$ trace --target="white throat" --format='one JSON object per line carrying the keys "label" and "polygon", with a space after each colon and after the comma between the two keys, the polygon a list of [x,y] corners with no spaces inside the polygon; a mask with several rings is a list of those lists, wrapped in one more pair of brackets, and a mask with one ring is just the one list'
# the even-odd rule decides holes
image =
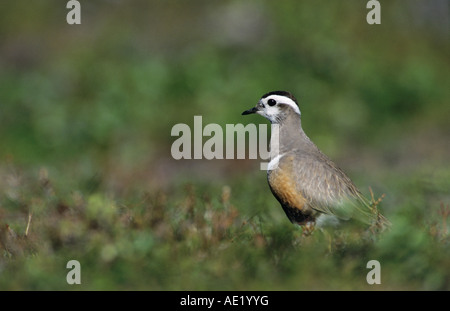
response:
{"label": "white throat", "polygon": [[280,125],[278,124],[272,124],[271,127],[270,149],[270,159],[271,159],[268,165],[268,170],[272,170],[277,169],[280,158],[285,154],[280,154],[280,141],[279,137]]}

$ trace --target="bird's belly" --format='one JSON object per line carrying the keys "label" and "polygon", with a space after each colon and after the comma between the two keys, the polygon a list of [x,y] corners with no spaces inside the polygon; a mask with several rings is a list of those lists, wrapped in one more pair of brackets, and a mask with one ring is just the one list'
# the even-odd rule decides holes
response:
{"label": "bird's belly", "polygon": [[297,190],[293,178],[290,176],[289,171],[277,169],[278,170],[268,171],[268,181],[273,194],[281,204],[286,214],[291,221],[296,223],[303,224],[310,221],[314,221],[313,212],[308,206],[305,198],[300,191]]}
{"label": "bird's belly", "polygon": [[304,208],[306,201],[302,194],[297,190],[293,181],[288,174],[275,170],[268,174],[268,178],[269,184],[272,190],[277,197],[282,203],[287,204],[300,210]]}

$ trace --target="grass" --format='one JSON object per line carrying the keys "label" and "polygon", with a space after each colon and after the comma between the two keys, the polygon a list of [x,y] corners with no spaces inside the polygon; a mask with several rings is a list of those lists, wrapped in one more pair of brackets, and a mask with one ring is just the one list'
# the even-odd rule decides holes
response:
{"label": "grass", "polygon": [[[414,202],[405,202],[387,214],[393,224],[389,230],[376,235],[368,231],[343,230],[331,233],[316,231],[310,236],[303,235],[300,228],[289,223],[275,199],[265,195],[268,189],[259,190],[260,182],[251,187],[251,180],[236,180],[229,184],[197,182],[181,182],[170,189],[141,192],[137,183],[130,185],[132,194],[121,197],[102,191],[87,192],[57,188],[46,168],[41,168],[35,176],[27,175],[13,166],[2,172],[2,179],[7,181],[8,188],[1,201],[0,236],[2,255],[0,259],[0,288],[11,290],[61,289],[146,290],[360,290],[384,289],[450,290],[450,270],[447,223],[449,208],[443,204],[427,209],[414,208]],[[81,263],[82,285],[66,284],[67,262],[74,259]],[[381,265],[381,285],[367,285],[367,261],[377,259]],[[419,191],[437,190],[439,182]]]}

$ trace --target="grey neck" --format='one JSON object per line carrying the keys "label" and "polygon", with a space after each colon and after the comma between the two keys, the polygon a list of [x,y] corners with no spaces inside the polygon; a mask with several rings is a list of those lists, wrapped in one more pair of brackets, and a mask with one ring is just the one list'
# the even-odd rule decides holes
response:
{"label": "grey neck", "polygon": [[301,120],[300,116],[296,114],[290,114],[279,124],[272,124],[272,133],[270,145],[271,145],[271,157],[273,158],[277,156],[277,155],[281,155],[293,149],[302,149],[315,148],[315,146],[306,135],[302,129]]}

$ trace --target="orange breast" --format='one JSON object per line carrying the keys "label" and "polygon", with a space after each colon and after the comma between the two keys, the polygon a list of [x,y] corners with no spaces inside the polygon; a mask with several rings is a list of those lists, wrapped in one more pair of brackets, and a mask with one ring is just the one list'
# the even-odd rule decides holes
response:
{"label": "orange breast", "polygon": [[306,200],[301,193],[296,189],[295,184],[295,180],[292,175],[292,157],[290,157],[285,159],[281,162],[276,170],[271,171],[268,177],[269,184],[272,190],[281,202],[281,203],[300,210],[303,211],[305,207]]}

